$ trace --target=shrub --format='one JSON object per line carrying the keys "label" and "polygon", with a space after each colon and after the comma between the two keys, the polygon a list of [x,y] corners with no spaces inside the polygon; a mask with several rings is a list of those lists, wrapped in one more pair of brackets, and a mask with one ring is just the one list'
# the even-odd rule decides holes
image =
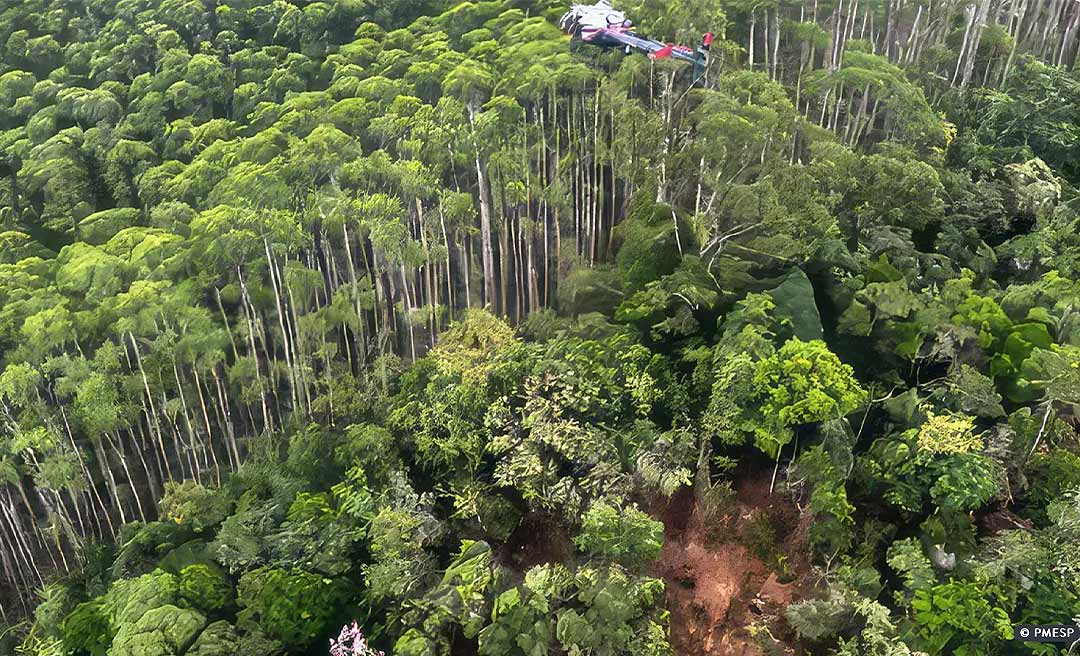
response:
{"label": "shrub", "polygon": [[137,622],[122,625],[109,652],[109,656],[172,656],[182,654],[189,648],[206,624],[205,617],[196,611],[188,609],[182,609],[172,605],[167,605],[147,611]]}
{"label": "shrub", "polygon": [[181,483],[166,481],[164,494],[159,503],[161,520],[174,523],[190,525],[196,532],[220,524],[226,517],[228,510],[228,499],[218,491],[209,489],[194,480],[188,480]]}
{"label": "shrub", "polygon": [[115,579],[137,576],[154,570],[158,561],[163,555],[192,538],[190,527],[172,522],[155,521],[143,524],[136,522],[125,526],[121,531],[121,547],[113,564],[112,573]]}
{"label": "shrub", "polygon": [[114,628],[136,622],[148,611],[165,605],[174,604],[177,598],[177,584],[176,577],[161,570],[157,570],[134,579],[126,579],[115,582],[104,597],[105,609]]}
{"label": "shrub", "polygon": [[1046,510],[1049,504],[1062,497],[1066,491],[1080,487],[1080,456],[1063,449],[1057,449],[1048,453],[1039,453],[1032,458],[1028,475],[1030,486],[1025,496],[1029,508],[1029,512],[1036,520],[1046,521]]}
{"label": "shrub", "polygon": [[262,568],[244,574],[240,579],[238,590],[238,603],[243,609],[238,615],[238,625],[242,628],[258,628],[290,649],[304,649],[326,632],[346,598],[345,590],[339,582],[300,570],[290,571],[273,568]]}
{"label": "shrub", "polygon": [[633,505],[621,510],[603,501],[593,503],[585,515],[581,532],[573,540],[579,548],[592,555],[617,561],[629,567],[639,567],[652,561],[658,556],[663,545],[663,524],[652,519]]}
{"label": "shrub", "polygon": [[746,547],[753,555],[764,563],[770,568],[785,576],[790,576],[790,572],[778,538],[777,530],[769,516],[765,512],[754,511],[742,526],[739,538],[739,543]]}
{"label": "shrub", "polygon": [[1005,598],[996,587],[984,583],[954,580],[928,589],[917,590],[911,604],[918,637],[924,648],[932,654],[942,653],[971,654],[993,652],[993,642],[1012,639],[1012,627],[1008,613],[1000,605]]}
{"label": "shrub", "polygon": [[798,459],[795,473],[800,481],[810,486],[809,508],[814,514],[814,523],[811,530],[811,540],[818,546],[829,553],[849,544],[854,521],[852,517],[855,508],[848,500],[844,473],[836,470],[830,457],[822,445],[817,445],[803,453]]}
{"label": "shrub", "polygon": [[61,627],[62,639],[65,649],[78,656],[105,656],[112,641],[112,630],[101,600],[96,599],[91,601],[80,603],[62,620]]}
{"label": "shrub", "polygon": [[201,564],[194,564],[182,569],[179,576],[179,596],[192,607],[207,612],[213,612],[226,606],[231,602],[232,592],[231,586],[219,568]]}
{"label": "shrub", "polygon": [[784,610],[786,620],[802,639],[817,641],[836,636],[851,624],[854,611],[851,602],[842,595],[830,594],[829,599],[811,599],[792,603]]}
{"label": "shrub", "polygon": [[767,417],[775,417],[783,426],[793,426],[843,417],[852,412],[866,401],[866,393],[855,379],[853,369],[844,363],[820,340],[805,342],[795,337],[788,341],[771,357],[760,362],[755,370],[754,385],[760,398],[765,402],[761,412]]}
{"label": "shrub", "polygon": [[926,422],[919,428],[917,436],[917,444],[920,450],[936,454],[953,454],[968,453],[979,449],[982,445],[982,441],[974,432],[974,420],[969,417],[957,416],[937,415],[928,409]]}
{"label": "shrub", "polygon": [[185,656],[236,656],[241,639],[235,628],[226,621],[219,621],[208,625],[199,635]]}

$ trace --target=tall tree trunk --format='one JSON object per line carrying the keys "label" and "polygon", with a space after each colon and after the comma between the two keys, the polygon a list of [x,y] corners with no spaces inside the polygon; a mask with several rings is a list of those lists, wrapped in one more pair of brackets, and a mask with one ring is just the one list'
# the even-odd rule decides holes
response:
{"label": "tall tree trunk", "polygon": [[164,468],[169,480],[175,480],[165,447],[161,428],[153,399],[153,395],[149,386],[147,377],[142,363],[140,351],[132,333],[127,331],[128,337],[132,347],[143,384],[147,404],[148,402],[147,421],[153,431],[156,427],[156,436],[161,455],[164,461]]}
{"label": "tall tree trunk", "polygon": [[[90,472],[82,453],[76,443],[67,418],[66,411],[62,403],[58,403],[64,430],[73,449],[77,455],[81,470],[86,481],[89,492],[96,501],[101,515],[104,515],[106,522],[109,526],[110,535],[115,535],[115,529],[112,523],[110,515]],[[92,515],[97,518],[99,513],[93,511]]]}
{"label": "tall tree trunk", "polygon": [[451,257],[452,251],[452,247],[447,233],[442,201],[440,197],[438,207],[440,223],[440,227],[446,250],[446,257],[445,261],[446,271],[446,286],[447,298],[446,305],[448,314],[446,315],[451,322],[454,318],[454,303],[452,274],[453,270]]}
{"label": "tall tree trunk", "polygon": [[255,324],[256,317],[254,308],[251,303],[240,265],[236,265],[236,269],[242,293],[242,304],[248,325],[248,333],[251,355],[255,364],[256,382],[258,386],[264,423],[262,428],[267,431],[273,431],[273,426],[266,396],[266,389],[263,382],[259,355],[255,340],[257,331]]}
{"label": "tall tree trunk", "polygon": [[471,299],[471,255],[469,247],[471,241],[467,234],[460,245],[460,255],[463,263],[464,273],[463,277],[464,281],[466,308],[470,310],[472,306]]}
{"label": "tall tree trunk", "polygon": [[772,33],[773,35],[771,65],[771,77],[775,80],[779,80],[778,62],[781,31],[780,26],[780,10],[778,6],[773,12],[773,26]]}
{"label": "tall tree trunk", "polygon": [[120,517],[120,521],[121,525],[127,523],[128,521],[118,494],[118,487],[107,457],[100,438],[92,440],[93,444],[96,449],[98,466],[112,493],[115,507]]}
{"label": "tall tree trunk", "polygon": [[[189,411],[185,395],[183,391],[183,383],[180,376],[175,359],[173,360],[173,370],[185,415],[184,420],[189,434],[195,435],[196,431],[188,416]],[[209,457],[212,458],[215,477],[215,483],[220,486],[221,476],[220,467],[216,453],[214,450],[212,440],[212,433],[207,422],[207,431],[206,438],[207,444],[202,448],[209,450]],[[200,403],[202,403],[201,390],[199,390]],[[202,409],[205,414],[205,405],[203,404]]]}
{"label": "tall tree trunk", "polygon": [[264,236],[264,247],[267,260],[269,276],[274,295],[278,325],[282,335],[283,349],[288,373],[286,380],[289,387],[289,393],[292,409],[299,409],[300,405],[297,395],[297,388],[298,384],[290,341],[290,336],[285,324],[285,315],[280,292],[282,284],[277,275],[275,258],[271,254],[268,239]]}
{"label": "tall tree trunk", "polygon": [[[217,371],[216,367],[212,367],[211,372],[218,394],[220,407],[224,416],[229,443],[228,445],[232,452],[236,468],[239,468],[241,460],[231,417],[231,411],[227,392]],[[253,422],[252,429],[256,428]]]}
{"label": "tall tree trunk", "polygon": [[21,546],[17,541],[13,533],[6,527],[5,522],[0,521],[0,563],[5,574],[5,578],[13,583],[17,594],[25,611],[29,612],[23,597],[24,591],[33,590],[37,586],[30,578],[31,574],[29,566],[21,551]]}
{"label": "tall tree trunk", "polygon": [[493,311],[498,312],[496,301],[494,258],[492,240],[492,221],[487,177],[486,172],[486,164],[482,159],[475,132],[475,106],[470,102],[467,107],[474,152],[474,161],[477,175],[481,225],[482,257],[484,281],[484,303],[490,306]]}
{"label": "tall tree trunk", "polygon": [[755,46],[756,12],[752,10],[750,13],[749,29],[748,46],[748,69],[753,71],[755,63]]}
{"label": "tall tree trunk", "polygon": [[405,266],[402,262],[399,266],[401,279],[403,288],[403,296],[405,308],[405,321],[408,333],[410,353],[413,363],[417,360],[415,344],[416,342],[412,317],[412,306],[408,283],[406,276]]}
{"label": "tall tree trunk", "polygon": [[434,339],[437,331],[436,320],[436,308],[434,286],[432,274],[432,265],[429,246],[424,228],[423,207],[421,200],[417,197],[415,201],[418,229],[422,248],[425,255],[425,262],[422,266],[423,274],[424,288],[427,298],[426,304],[429,308],[429,319],[430,325],[429,346],[434,346]]}
{"label": "tall tree trunk", "polygon": [[365,315],[361,307],[358,286],[358,281],[356,273],[355,264],[351,248],[351,241],[348,230],[348,221],[343,221],[342,225],[343,231],[343,238],[351,283],[354,306],[358,321],[359,337],[359,357],[361,365],[365,365],[367,360],[367,354],[365,332]]}
{"label": "tall tree trunk", "polygon": [[228,320],[228,316],[224,308],[221,297],[220,290],[215,285],[215,297],[218,308],[222,316],[223,323],[226,329],[226,332],[229,338],[235,360],[239,360],[240,356],[235,338]]}
{"label": "tall tree trunk", "polygon": [[146,476],[147,484],[151,492],[151,497],[155,498],[158,492],[163,490],[161,479],[155,476],[146,459],[146,452],[154,452],[152,439],[148,437],[143,429],[143,422],[139,421],[135,423],[135,429],[139,432],[137,437],[135,431],[129,428],[128,432],[135,449],[138,454]]}
{"label": "tall tree trunk", "polygon": [[0,514],[7,525],[13,542],[18,548],[14,551],[22,561],[28,572],[33,574],[39,584],[44,587],[44,578],[33,556],[33,548],[29,545],[29,541],[26,537],[24,528],[18,521],[18,514],[14,512],[9,493],[6,503],[0,503]]}
{"label": "tall tree trunk", "polygon": [[968,57],[964,65],[963,74],[961,78],[960,88],[965,89],[969,83],[974,70],[977,53],[983,29],[985,25],[990,5],[990,0],[982,0],[977,10],[971,37],[971,42],[968,49]]}
{"label": "tall tree trunk", "polygon": [[122,448],[117,446],[109,432],[104,434],[114,452],[117,456],[128,482],[141,521],[146,522],[147,518],[143,508],[141,500],[138,493],[138,487],[132,475],[127,463],[127,457]]}
{"label": "tall tree trunk", "polygon": [[[310,385],[307,376],[307,356],[303,350],[303,341],[300,335],[300,324],[298,310],[298,305],[294,297],[292,289],[287,284],[285,288],[288,299],[286,311],[295,335],[293,343],[295,349],[294,356],[294,364],[297,368],[297,374],[299,379],[301,400],[308,416],[312,415],[312,406]],[[358,317],[358,324],[362,322],[362,317]],[[348,344],[346,340],[346,348],[348,351]],[[351,354],[350,357],[350,371],[351,369]]]}

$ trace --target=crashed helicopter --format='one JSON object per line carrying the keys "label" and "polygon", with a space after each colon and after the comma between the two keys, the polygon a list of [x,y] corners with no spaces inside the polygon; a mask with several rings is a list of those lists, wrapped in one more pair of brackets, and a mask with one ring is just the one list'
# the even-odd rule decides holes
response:
{"label": "crashed helicopter", "polygon": [[635,32],[633,22],[621,11],[615,9],[609,0],[600,0],[592,5],[575,4],[560,18],[560,28],[574,39],[584,43],[608,49],[618,48],[628,55],[635,51],[644,53],[654,60],[671,58],[692,64],[694,68],[694,83],[700,80],[704,74],[713,37],[712,33],[705,33],[701,45],[695,50],[687,46],[664,43],[640,36]]}

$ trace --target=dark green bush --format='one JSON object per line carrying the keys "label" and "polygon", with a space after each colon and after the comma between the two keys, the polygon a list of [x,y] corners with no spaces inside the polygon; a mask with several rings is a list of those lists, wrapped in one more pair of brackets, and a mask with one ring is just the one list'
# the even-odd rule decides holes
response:
{"label": "dark green bush", "polygon": [[331,625],[338,619],[347,596],[344,583],[299,570],[289,571],[273,568],[261,568],[244,574],[240,579],[238,590],[238,603],[242,609],[238,615],[238,627],[243,628],[257,628],[270,637],[281,642],[289,649],[304,649],[330,629]]}
{"label": "dark green bush", "polygon": [[113,634],[108,617],[99,598],[91,601],[80,603],[62,620],[61,627],[62,640],[64,647],[76,656],[105,656],[112,641]]}
{"label": "dark green bush", "polygon": [[222,609],[232,601],[232,586],[219,567],[197,564],[183,568],[179,575],[179,592],[180,598],[194,608],[207,612],[212,612]]}
{"label": "dark green bush", "polygon": [[1046,510],[1048,505],[1062,496],[1064,492],[1080,487],[1080,456],[1063,449],[1056,449],[1048,453],[1038,453],[1033,456],[1028,467],[1028,478],[1030,486],[1025,495],[1028,515],[1039,522],[1047,521]]}
{"label": "dark green bush", "polygon": [[581,550],[592,555],[617,561],[629,567],[639,567],[653,561],[659,554],[663,545],[663,524],[653,519],[633,505],[620,509],[603,501],[596,501],[585,514],[581,531],[573,540]]}

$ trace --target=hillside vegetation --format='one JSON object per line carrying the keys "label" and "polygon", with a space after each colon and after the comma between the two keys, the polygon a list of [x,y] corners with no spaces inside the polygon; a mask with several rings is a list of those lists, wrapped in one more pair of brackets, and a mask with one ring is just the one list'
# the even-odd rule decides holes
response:
{"label": "hillside vegetation", "polygon": [[1068,622],[1080,616],[1080,123],[1080,5],[1066,0],[813,0],[628,0],[621,5],[645,35],[695,46],[705,31],[717,33],[706,75],[694,86],[688,66],[572,44],[555,24],[567,7],[551,0],[424,1],[418,0],[6,0],[0,19],[0,654],[42,656],[272,656],[320,654],[355,621],[372,645],[393,655],[838,654],[849,656],[1053,654],[1056,648],[1013,640],[1013,624]]}

